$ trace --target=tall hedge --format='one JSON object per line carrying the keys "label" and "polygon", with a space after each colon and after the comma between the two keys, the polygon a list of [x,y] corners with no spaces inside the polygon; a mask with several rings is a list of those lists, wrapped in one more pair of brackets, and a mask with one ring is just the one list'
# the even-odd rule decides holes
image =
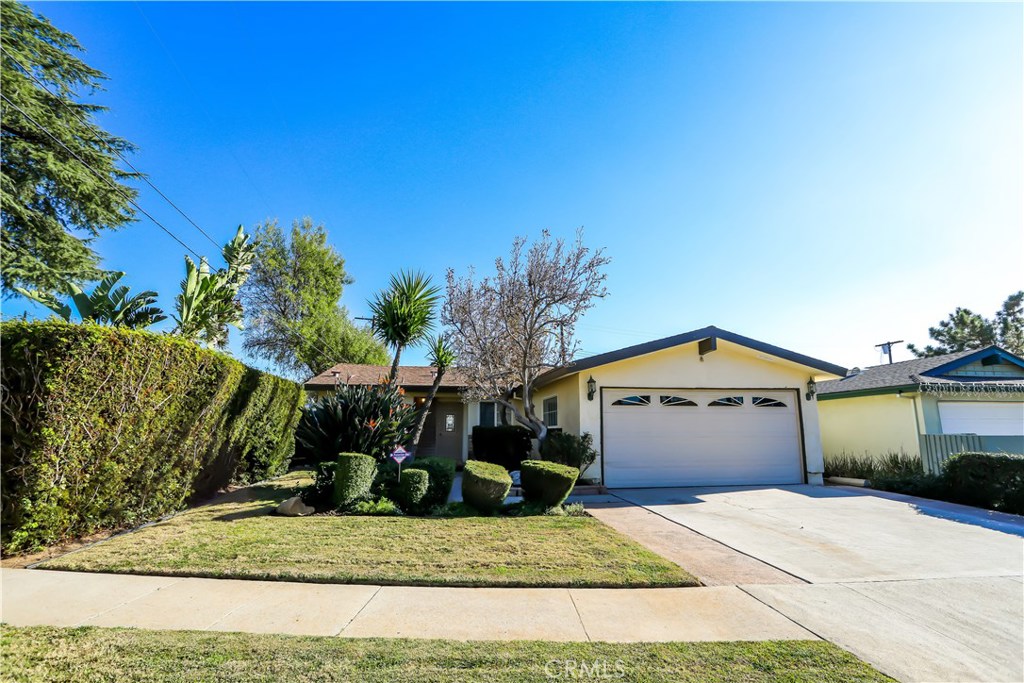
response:
{"label": "tall hedge", "polygon": [[233,358],[172,336],[124,329],[50,321],[38,322],[12,321],[0,324],[0,372],[2,376],[2,544],[6,553],[31,549],[102,530],[128,526],[165,515],[230,483],[258,480],[284,471],[294,448],[293,434],[303,396],[298,384],[247,367]]}

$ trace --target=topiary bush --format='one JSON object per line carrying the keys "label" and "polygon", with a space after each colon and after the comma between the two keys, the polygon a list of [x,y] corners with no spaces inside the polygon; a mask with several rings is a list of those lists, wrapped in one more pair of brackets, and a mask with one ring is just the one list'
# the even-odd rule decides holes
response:
{"label": "topiary bush", "polygon": [[509,471],[518,470],[521,462],[530,457],[532,450],[532,432],[522,427],[509,425],[491,427],[477,426],[473,428],[472,439],[473,459],[499,465]]}
{"label": "topiary bush", "polygon": [[10,321],[0,324],[0,359],[3,468],[0,483],[3,552],[11,553],[32,549],[103,530],[122,528],[158,518],[205,497],[228,484],[263,479],[283,472],[292,454],[294,428],[304,393],[296,383],[249,368],[236,360],[177,337],[138,330],[50,320],[40,322]]}
{"label": "topiary bush", "polygon": [[429,487],[422,502],[423,509],[429,510],[445,505],[449,499],[456,475],[456,465],[453,459],[439,457],[430,457],[426,458],[417,458],[410,464],[403,468],[403,479],[406,471],[423,470],[429,473]]}
{"label": "topiary bush", "polygon": [[506,470],[499,465],[470,459],[465,465],[462,478],[462,497],[464,502],[481,512],[491,513],[500,508],[508,494],[512,484],[511,478]]}
{"label": "topiary bush", "polygon": [[578,468],[551,462],[536,460],[524,460],[521,467],[521,480],[524,500],[541,504],[549,508],[561,505],[571,492],[580,473]]}
{"label": "topiary bush", "polygon": [[341,453],[338,457],[335,471],[333,503],[337,509],[348,509],[357,502],[368,498],[373,483],[377,468],[375,459],[367,455],[356,453]]}
{"label": "topiary bush", "polygon": [[1024,514],[1024,455],[968,452],[952,455],[943,465],[943,476],[955,501],[960,503],[1018,514]]}
{"label": "topiary bush", "polygon": [[338,452],[354,452],[368,454],[378,462],[384,462],[397,445],[408,446],[415,426],[416,410],[404,402],[402,389],[385,385],[367,386],[341,385],[332,394],[318,398],[304,407],[295,434],[296,449],[301,457],[311,462],[333,459]]}
{"label": "topiary bush", "polygon": [[581,475],[594,463],[597,457],[597,453],[593,446],[593,439],[591,433],[585,433],[580,436],[563,432],[549,433],[543,444],[541,451],[544,460],[577,468]]}
{"label": "topiary bush", "polygon": [[428,508],[424,502],[428,492],[430,475],[426,470],[418,469],[407,469],[402,471],[399,481],[393,488],[394,498],[401,509],[408,514],[422,514]]}

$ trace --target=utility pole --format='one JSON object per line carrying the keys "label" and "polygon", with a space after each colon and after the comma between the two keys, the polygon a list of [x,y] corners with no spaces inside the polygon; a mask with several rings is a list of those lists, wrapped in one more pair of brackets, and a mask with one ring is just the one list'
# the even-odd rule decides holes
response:
{"label": "utility pole", "polygon": [[888,354],[889,364],[893,363],[892,351],[892,347],[894,344],[903,343],[904,340],[894,340],[885,342],[875,345],[875,348],[881,348],[882,353]]}

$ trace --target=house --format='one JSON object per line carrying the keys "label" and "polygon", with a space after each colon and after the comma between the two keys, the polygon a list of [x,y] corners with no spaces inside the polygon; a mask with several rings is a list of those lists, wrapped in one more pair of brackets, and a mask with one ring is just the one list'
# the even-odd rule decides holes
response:
{"label": "house", "polygon": [[[822,483],[823,462],[815,392],[820,381],[844,377],[847,369],[711,326],[580,360],[542,375],[536,385],[534,405],[549,427],[576,434],[591,433],[600,456],[585,476],[599,480],[608,487],[650,487]],[[497,418],[494,402],[460,403],[461,376],[454,370],[444,378],[432,422],[434,452],[457,454],[461,461],[468,450],[468,436],[476,424],[494,425]],[[307,390],[326,391],[338,383],[376,384],[390,372],[386,366],[339,365],[307,382]],[[431,368],[402,367],[398,381],[415,400],[425,396],[432,381]]]}
{"label": "house", "polygon": [[844,378],[822,383],[818,389],[819,407],[824,451],[826,455],[850,454],[880,456],[890,451],[922,456],[926,470],[934,472],[949,454],[966,450],[1024,453],[1024,359],[996,346],[985,348],[853,370]]}

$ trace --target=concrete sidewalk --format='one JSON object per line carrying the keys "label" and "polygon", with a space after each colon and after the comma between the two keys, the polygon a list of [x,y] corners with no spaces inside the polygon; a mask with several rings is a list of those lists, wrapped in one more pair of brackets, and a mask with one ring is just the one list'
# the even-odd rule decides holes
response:
{"label": "concrete sidewalk", "polygon": [[816,639],[816,636],[738,588],[600,589],[468,588],[392,587],[140,576],[15,569],[2,569],[2,620],[10,625],[103,626],[295,634],[352,637],[397,637],[474,640],[606,641],[610,642]]}

